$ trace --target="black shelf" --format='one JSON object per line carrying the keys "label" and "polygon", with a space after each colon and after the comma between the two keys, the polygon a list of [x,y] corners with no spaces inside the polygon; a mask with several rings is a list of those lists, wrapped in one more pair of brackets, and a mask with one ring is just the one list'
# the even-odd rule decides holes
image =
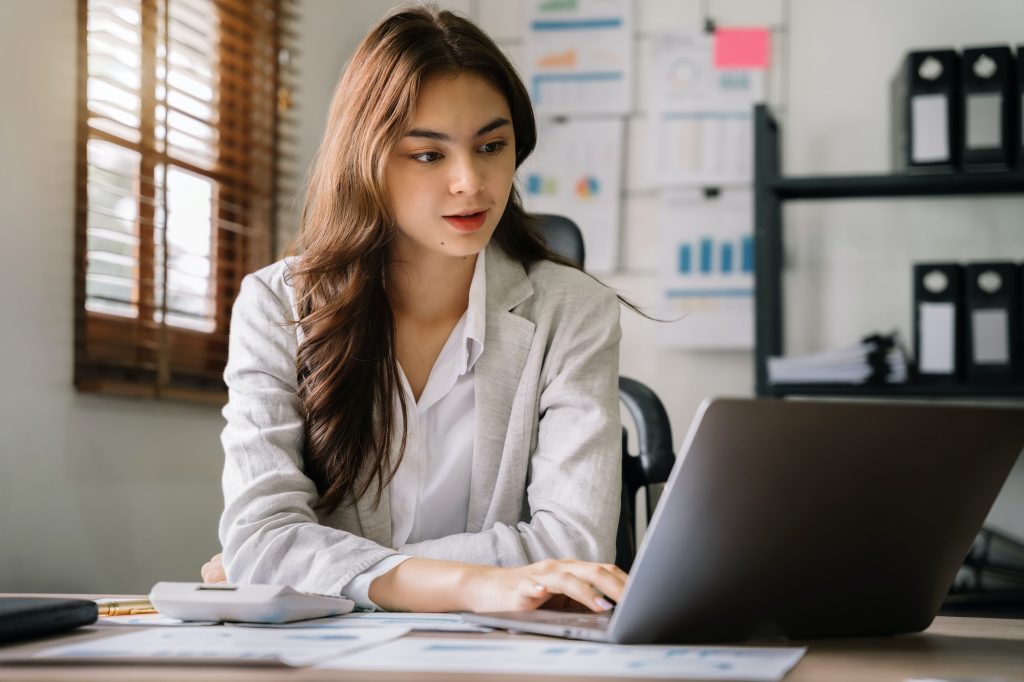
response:
{"label": "black shelf", "polygon": [[940,397],[957,398],[1024,399],[1024,386],[1015,385],[999,386],[945,385],[926,385],[908,384],[875,385],[829,384],[774,384],[767,387],[767,392],[763,394],[774,397],[797,396],[819,396],[880,398],[901,397],[911,398],[915,397],[926,398]]}
{"label": "black shelf", "polygon": [[779,178],[769,183],[767,187],[782,199],[826,199],[888,197],[898,197],[1014,193],[1024,193],[1024,172],[1016,171],[1003,172],[920,175],[876,175],[804,177]]}
{"label": "black shelf", "polygon": [[782,202],[791,200],[1008,194],[1024,194],[1024,170],[990,172],[907,175],[874,175],[782,177],[780,165],[780,134],[778,125],[767,106],[757,105],[754,116],[755,152],[754,166],[755,234],[755,355],[757,395],[776,397],[792,396],[907,397],[995,398],[1024,399],[1024,386],[950,386],[909,384],[885,386],[814,384],[771,385],[768,381],[767,365],[769,357],[783,355],[783,308],[782,285],[783,249]]}

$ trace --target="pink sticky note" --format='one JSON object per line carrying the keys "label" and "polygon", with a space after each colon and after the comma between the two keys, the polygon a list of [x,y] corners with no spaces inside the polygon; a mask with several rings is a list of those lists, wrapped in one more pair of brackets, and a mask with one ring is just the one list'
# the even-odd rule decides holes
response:
{"label": "pink sticky note", "polygon": [[727,28],[715,30],[714,51],[714,67],[719,68],[728,68],[765,69],[769,68],[771,47],[771,35],[769,29],[759,28]]}

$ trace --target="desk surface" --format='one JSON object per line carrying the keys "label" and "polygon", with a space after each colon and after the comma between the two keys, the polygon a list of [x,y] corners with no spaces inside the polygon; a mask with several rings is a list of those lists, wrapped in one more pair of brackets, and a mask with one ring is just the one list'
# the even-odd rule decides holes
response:
{"label": "desk surface", "polygon": [[[903,682],[909,678],[921,677],[1024,681],[1024,620],[938,617],[929,629],[922,633],[889,637],[815,640],[791,643],[810,647],[807,654],[785,678],[785,682]],[[414,679],[433,682],[445,680],[532,681],[582,679],[557,676],[426,674],[411,676],[406,673],[372,673],[359,671],[318,670],[311,668],[271,669],[200,666],[47,666],[17,667],[0,665],[0,680],[54,680],[89,681],[221,680],[226,682],[246,680],[376,680],[383,682]],[[90,626],[65,634],[21,644],[0,645],[0,656],[32,652],[73,640],[112,636],[137,628]],[[482,635],[426,633],[422,635],[451,637],[530,638],[534,636],[496,632]],[[607,682],[617,678],[592,678]]]}

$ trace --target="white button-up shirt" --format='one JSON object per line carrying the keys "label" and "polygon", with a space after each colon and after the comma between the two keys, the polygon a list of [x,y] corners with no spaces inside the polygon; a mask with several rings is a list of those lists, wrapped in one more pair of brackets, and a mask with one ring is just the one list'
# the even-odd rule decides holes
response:
{"label": "white button-up shirt", "polygon": [[[433,366],[418,402],[400,365],[399,370],[402,392],[409,416],[405,454],[390,483],[390,508],[392,520],[392,541],[394,547],[465,532],[467,524],[475,422],[475,387],[473,367],[483,351],[486,316],[486,288],[485,253],[478,254],[471,282],[467,309],[451,333]],[[384,559],[351,580],[341,591],[363,608],[376,608],[368,594],[371,582],[410,557],[400,554]]]}

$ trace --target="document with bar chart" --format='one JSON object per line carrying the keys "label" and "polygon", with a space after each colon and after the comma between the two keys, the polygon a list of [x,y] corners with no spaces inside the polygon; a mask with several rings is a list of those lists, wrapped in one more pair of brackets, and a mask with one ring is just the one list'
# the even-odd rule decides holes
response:
{"label": "document with bar chart", "polygon": [[526,17],[524,75],[535,110],[542,114],[628,113],[631,107],[632,71],[631,2],[627,0],[531,0],[527,5]]}
{"label": "document with bar chart", "polygon": [[663,348],[751,350],[754,339],[754,260],[752,191],[745,189],[725,189],[718,197],[707,198],[699,191],[679,189],[663,191],[659,232],[659,273],[666,317],[673,319],[682,317],[681,321],[658,325],[658,342]]}

